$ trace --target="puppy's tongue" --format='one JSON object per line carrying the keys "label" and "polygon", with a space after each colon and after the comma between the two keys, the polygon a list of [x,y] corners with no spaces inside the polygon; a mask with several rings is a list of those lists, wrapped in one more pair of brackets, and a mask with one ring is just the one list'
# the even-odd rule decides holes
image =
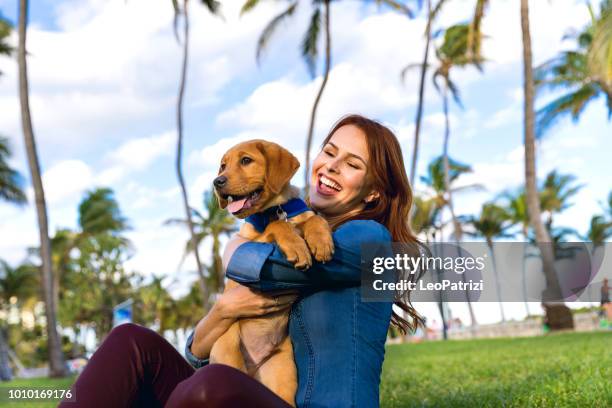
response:
{"label": "puppy's tongue", "polygon": [[245,198],[228,203],[227,208],[232,214],[237,212],[243,209],[243,207],[244,207],[248,197],[245,197]]}

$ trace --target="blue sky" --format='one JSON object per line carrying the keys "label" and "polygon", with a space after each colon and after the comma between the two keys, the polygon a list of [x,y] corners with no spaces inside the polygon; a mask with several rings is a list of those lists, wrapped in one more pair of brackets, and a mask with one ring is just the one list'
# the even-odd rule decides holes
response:
{"label": "blue sky", "polygon": [[[178,228],[162,226],[164,219],[183,215],[173,166],[175,133],[174,108],[179,75],[181,51],[172,34],[172,10],[170,0],[84,0],[79,2],[32,0],[29,39],[32,111],[49,204],[51,228],[76,226],[76,208],[84,190],[97,186],[112,186],[132,228],[129,234],[137,249],[128,266],[146,275],[163,275],[186,282],[193,277],[191,261],[177,269],[187,234]],[[266,22],[281,9],[273,2],[265,2],[254,13],[239,17],[239,1],[224,1],[224,19],[213,18],[196,2],[191,3],[192,25],[191,61],[186,104],[185,168],[192,203],[199,208],[203,190],[208,189],[222,152],[238,141],[259,137],[281,142],[303,159],[309,110],[321,77],[310,78],[298,52],[309,11],[305,6],[277,33],[259,66],[255,63],[255,43]],[[315,147],[340,115],[355,111],[383,121],[396,131],[409,163],[417,92],[417,72],[409,73],[403,85],[398,76],[402,67],[422,57],[424,17],[412,20],[364,2],[336,2],[332,4],[333,71],[321,105],[315,135]],[[488,191],[456,197],[458,213],[471,213],[501,190],[522,184],[522,75],[518,0],[494,1],[482,28],[488,36],[483,50],[490,61],[482,74],[473,69],[455,71],[465,109],[452,105],[451,157],[473,165],[474,173],[465,177],[462,183],[481,183]],[[611,189],[608,158],[612,145],[604,102],[602,98],[589,106],[577,125],[565,119],[542,140],[537,171],[540,177],[553,168],[576,175],[585,185],[571,209],[557,218],[559,224],[585,232],[587,223]],[[589,19],[583,0],[562,0],[553,2],[532,1],[532,32],[536,65],[574,44],[561,38],[568,29],[583,27]],[[19,209],[3,204],[0,208],[0,257],[16,264],[25,256],[25,248],[37,244],[34,207]],[[15,151],[13,165],[27,174],[19,122],[15,63],[12,59],[0,58],[0,132],[10,138]],[[429,82],[419,165],[421,174],[428,161],[441,153],[443,122],[440,100]],[[475,1],[453,1],[441,16],[440,26],[466,21]],[[0,13],[15,21],[16,0],[0,0]],[[425,194],[424,187],[417,183],[416,194]],[[302,179],[300,172],[293,180],[298,185]]]}

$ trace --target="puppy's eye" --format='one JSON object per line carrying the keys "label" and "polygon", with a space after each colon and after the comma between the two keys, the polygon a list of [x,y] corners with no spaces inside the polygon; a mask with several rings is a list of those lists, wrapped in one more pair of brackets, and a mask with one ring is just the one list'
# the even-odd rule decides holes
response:
{"label": "puppy's eye", "polygon": [[226,165],[227,164],[223,163],[220,165],[219,172],[219,173],[224,171],[226,167]]}
{"label": "puppy's eye", "polygon": [[246,156],[241,159],[241,164],[243,165],[247,165],[251,163],[254,160],[249,157],[246,157]]}

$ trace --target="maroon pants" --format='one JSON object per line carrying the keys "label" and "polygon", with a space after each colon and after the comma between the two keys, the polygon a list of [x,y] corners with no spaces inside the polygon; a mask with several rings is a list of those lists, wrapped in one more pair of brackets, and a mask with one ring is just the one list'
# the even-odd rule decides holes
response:
{"label": "maroon pants", "polygon": [[230,407],[235,406],[260,408],[286,408],[290,406],[260,383],[238,370],[224,365],[212,364],[195,371],[179,353],[162,337],[152,330],[133,324],[124,324],[113,329],[92,357],[72,388],[75,398],[74,402],[63,401],[59,408],[157,407],[182,408],[199,407]]}

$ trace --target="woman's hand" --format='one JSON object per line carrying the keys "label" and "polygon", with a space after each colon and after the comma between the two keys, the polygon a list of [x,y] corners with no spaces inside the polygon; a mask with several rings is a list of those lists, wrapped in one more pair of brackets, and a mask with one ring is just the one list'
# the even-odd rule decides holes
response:
{"label": "woman's hand", "polygon": [[257,317],[287,309],[294,303],[298,296],[296,291],[290,291],[278,292],[274,294],[264,294],[253,290],[243,285],[239,285],[224,292],[217,301],[216,305],[222,318],[235,320],[242,318]]}
{"label": "woman's hand", "polygon": [[205,317],[200,320],[195,329],[191,351],[197,358],[208,358],[214,344],[237,320],[241,318],[262,316],[271,313],[289,308],[298,296],[295,292],[277,292],[273,295],[258,293],[245,286],[239,285],[222,294]]}

